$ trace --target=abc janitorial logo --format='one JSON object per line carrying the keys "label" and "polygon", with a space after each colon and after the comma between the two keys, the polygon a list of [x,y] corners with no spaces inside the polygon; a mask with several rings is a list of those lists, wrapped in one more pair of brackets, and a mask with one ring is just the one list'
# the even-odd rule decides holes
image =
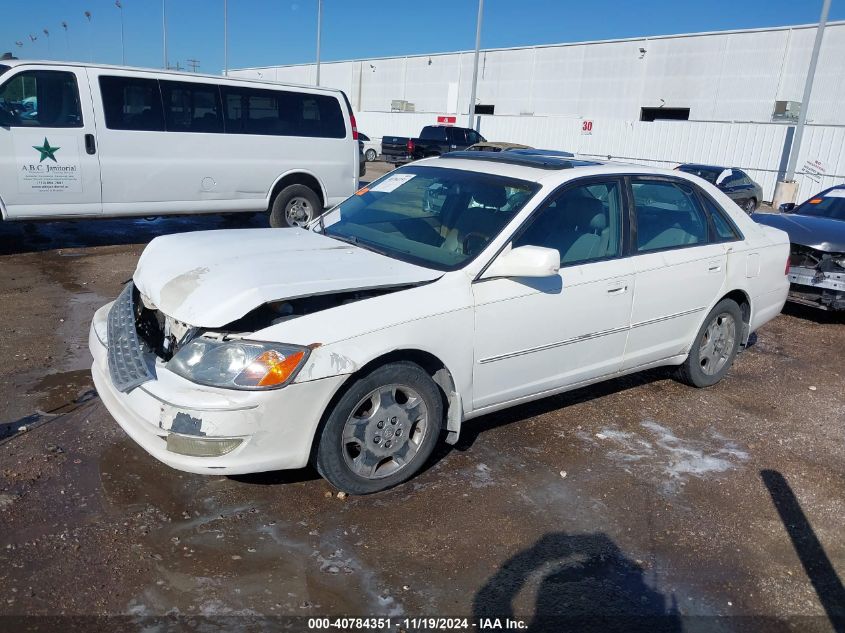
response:
{"label": "abc janitorial logo", "polygon": [[40,136],[34,137],[30,135],[28,139],[16,139],[16,151],[19,171],[18,184],[20,193],[35,193],[82,192],[82,183],[80,169],[79,150],[73,137],[67,136],[56,137]]}

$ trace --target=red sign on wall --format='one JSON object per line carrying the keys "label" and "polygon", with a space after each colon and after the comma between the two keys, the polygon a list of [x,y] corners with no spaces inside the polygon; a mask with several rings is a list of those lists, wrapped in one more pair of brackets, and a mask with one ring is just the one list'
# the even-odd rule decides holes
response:
{"label": "red sign on wall", "polygon": [[439,115],[437,118],[437,124],[454,125],[456,122],[456,116],[443,115]]}

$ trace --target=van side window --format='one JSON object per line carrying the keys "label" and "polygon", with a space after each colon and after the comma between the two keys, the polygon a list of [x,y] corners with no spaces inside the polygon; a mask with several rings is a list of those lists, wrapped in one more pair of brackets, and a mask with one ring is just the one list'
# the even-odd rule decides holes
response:
{"label": "van side window", "polygon": [[107,128],[118,130],[165,131],[165,126],[158,80],[133,77],[101,76],[99,79]]}
{"label": "van side window", "polygon": [[82,127],[83,123],[78,88],[75,75],[71,72],[39,70],[21,72],[13,77],[0,87],[0,109],[4,114],[3,118],[7,125],[18,127],[36,127],[65,128]]}
{"label": "van side window", "polygon": [[219,91],[217,85],[209,85],[190,82],[181,82],[160,80],[160,84],[165,114],[166,128],[168,132],[183,132],[224,133]]}
{"label": "van side window", "polygon": [[686,184],[674,181],[638,179],[631,183],[637,218],[637,250],[643,252],[708,243],[708,225],[704,212],[700,207],[691,188]]}
{"label": "van side window", "polygon": [[346,128],[339,100],[333,96],[274,90],[268,90],[221,86],[221,90],[225,113],[225,133],[335,138],[345,138]]}

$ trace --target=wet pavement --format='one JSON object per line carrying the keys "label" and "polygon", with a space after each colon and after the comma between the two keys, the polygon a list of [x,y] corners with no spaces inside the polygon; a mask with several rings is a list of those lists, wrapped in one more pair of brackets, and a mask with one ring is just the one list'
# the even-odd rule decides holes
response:
{"label": "wet pavement", "polygon": [[405,485],[374,496],[342,499],[310,469],[230,478],[183,474],[154,461],[125,436],[98,400],[88,372],[87,325],[95,309],[115,296],[130,275],[145,243],[158,234],[234,226],[263,226],[264,216],[0,224],[0,359],[0,615],[265,616],[363,615],[521,618],[533,630],[845,630],[845,543],[845,323],[826,314],[792,308],[759,331],[756,344],[740,356],[726,380],[711,389],[695,390],[675,382],[662,370],[646,372],[483,417],[467,424],[458,447],[442,446],[422,473]]}

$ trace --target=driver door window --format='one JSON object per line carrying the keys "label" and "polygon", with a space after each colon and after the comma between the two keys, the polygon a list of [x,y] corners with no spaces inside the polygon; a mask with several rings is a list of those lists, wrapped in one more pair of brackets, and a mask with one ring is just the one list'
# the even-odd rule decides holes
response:
{"label": "driver door window", "polygon": [[20,72],[4,84],[0,90],[0,107],[3,111],[8,125],[12,127],[30,127],[67,128],[82,127],[83,123],[76,77],[70,72],[38,70]]}
{"label": "driver door window", "polygon": [[621,253],[622,207],[619,182],[615,181],[591,183],[570,188],[561,193],[540,212],[522,234],[513,241],[514,248],[526,245],[542,246],[558,250],[561,258],[561,266],[616,257]]}

